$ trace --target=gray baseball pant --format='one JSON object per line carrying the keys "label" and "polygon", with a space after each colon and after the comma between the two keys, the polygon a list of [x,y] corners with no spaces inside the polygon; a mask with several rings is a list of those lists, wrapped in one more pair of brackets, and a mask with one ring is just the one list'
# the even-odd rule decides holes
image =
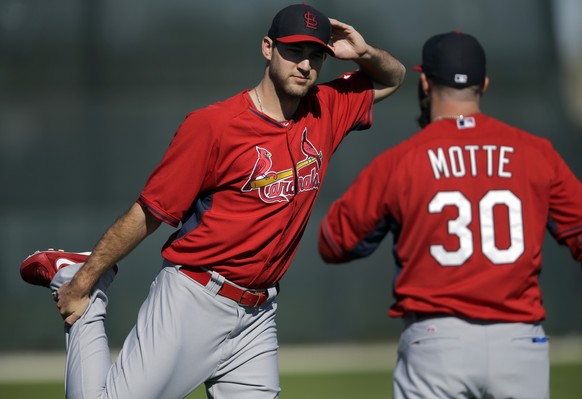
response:
{"label": "gray baseball pant", "polygon": [[[89,306],[81,318],[65,331],[67,352],[65,384],[66,398],[71,399],[164,399],[183,398],[201,384],[205,384],[208,397],[212,399],[276,399],[280,391],[278,369],[278,347],[275,317],[277,307],[274,288],[269,290],[270,300],[258,308],[245,308],[229,299],[216,295],[224,278],[215,273],[205,288],[179,271],[177,265],[163,268],[151,285],[149,293],[139,312],[136,324],[127,337],[116,361],[112,363],[104,322],[106,314],[107,298],[105,292],[115,274],[112,269],[103,275],[92,291]],[[50,284],[53,292],[70,280],[82,264],[62,268]]]}
{"label": "gray baseball pant", "polygon": [[394,399],[430,399],[487,398],[544,399],[549,398],[549,343],[542,326],[538,324],[518,323],[494,323],[450,317],[418,317],[410,316],[405,321],[405,328],[400,338],[397,363],[394,373]]}

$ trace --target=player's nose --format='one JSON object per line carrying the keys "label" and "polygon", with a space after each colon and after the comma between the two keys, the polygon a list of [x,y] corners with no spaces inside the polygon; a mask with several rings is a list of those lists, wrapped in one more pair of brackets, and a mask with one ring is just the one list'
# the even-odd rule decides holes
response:
{"label": "player's nose", "polygon": [[303,71],[309,71],[311,68],[311,63],[309,59],[310,58],[304,58],[304,59],[297,63],[299,69]]}

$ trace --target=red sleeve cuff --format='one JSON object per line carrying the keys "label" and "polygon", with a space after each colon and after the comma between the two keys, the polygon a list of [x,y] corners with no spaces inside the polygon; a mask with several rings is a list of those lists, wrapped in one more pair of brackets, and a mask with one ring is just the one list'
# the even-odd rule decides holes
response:
{"label": "red sleeve cuff", "polygon": [[146,209],[155,217],[161,221],[173,227],[178,227],[180,221],[175,219],[159,208],[155,206],[149,202],[141,195],[136,202],[141,206]]}

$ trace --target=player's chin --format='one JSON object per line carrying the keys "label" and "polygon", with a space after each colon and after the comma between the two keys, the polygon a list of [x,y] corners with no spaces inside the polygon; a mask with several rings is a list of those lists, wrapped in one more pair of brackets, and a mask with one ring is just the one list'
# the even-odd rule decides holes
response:
{"label": "player's chin", "polygon": [[303,97],[308,93],[310,89],[314,86],[315,82],[310,81],[306,81],[304,82],[293,84],[288,86],[286,91],[289,96],[296,97]]}

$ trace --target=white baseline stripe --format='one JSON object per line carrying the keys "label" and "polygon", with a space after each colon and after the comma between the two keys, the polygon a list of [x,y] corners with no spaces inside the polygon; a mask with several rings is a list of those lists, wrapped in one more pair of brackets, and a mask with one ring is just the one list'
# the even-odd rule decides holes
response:
{"label": "white baseline stripe", "polygon": [[[298,345],[282,345],[280,349],[280,370],[281,374],[319,373],[392,371],[396,361],[397,343],[377,343],[363,344],[359,343]],[[65,358],[65,354],[61,351],[55,352],[21,352],[15,353],[9,352],[0,354],[0,382],[39,381],[63,381]],[[582,362],[582,336],[567,336],[551,339],[551,360],[553,364]],[[112,356],[116,357],[117,351]]]}

